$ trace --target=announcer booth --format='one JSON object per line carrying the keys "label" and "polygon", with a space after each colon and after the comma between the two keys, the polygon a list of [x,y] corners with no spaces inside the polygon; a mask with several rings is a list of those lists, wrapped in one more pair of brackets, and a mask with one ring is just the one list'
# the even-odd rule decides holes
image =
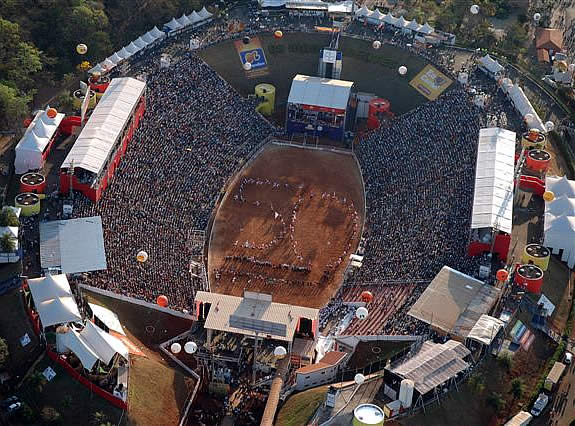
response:
{"label": "announcer booth", "polygon": [[94,202],[98,201],[109,184],[120,161],[123,156],[145,110],[145,83],[133,78],[116,78],[111,81],[108,87],[60,168],[60,193],[66,193],[72,190],[79,191]]}
{"label": "announcer booth", "polygon": [[506,261],[511,239],[513,207],[515,155],[515,147],[516,133],[500,128],[485,128],[480,130],[476,169],[474,196],[471,225],[471,238],[467,253],[471,256],[476,256],[488,251],[497,254],[501,260]]}
{"label": "announcer booth", "polygon": [[318,137],[325,137],[335,140],[343,140],[345,132],[353,125],[353,108],[355,97],[354,82],[301,75],[296,75],[293,80],[288,100],[286,119],[286,127],[288,135],[303,134]]}

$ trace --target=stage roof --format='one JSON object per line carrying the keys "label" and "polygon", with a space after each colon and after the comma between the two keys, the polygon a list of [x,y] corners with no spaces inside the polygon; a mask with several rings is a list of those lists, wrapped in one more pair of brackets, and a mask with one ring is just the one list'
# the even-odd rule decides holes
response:
{"label": "stage roof", "polygon": [[64,273],[79,273],[107,269],[101,217],[96,216],[91,217],[40,223],[40,259],[42,268],[58,268]]}
{"label": "stage roof", "polygon": [[72,166],[98,174],[102,171],[113,149],[117,139],[121,136],[124,127],[130,119],[146,86],[144,82],[129,77],[113,79],[101,98],[60,168],[68,168]]}
{"label": "stage roof", "polygon": [[44,328],[53,325],[57,325],[77,321],[81,321],[81,317],[69,285],[66,275],[52,275],[48,274],[47,276],[28,280],[28,286],[32,294],[34,304],[39,315]]}
{"label": "stage roof", "polygon": [[412,357],[404,361],[402,360],[396,365],[389,370],[404,379],[409,379],[413,381],[415,389],[422,395],[424,395],[438,386],[444,383],[469,367],[469,364],[462,359],[471,354],[470,351],[462,344],[454,340],[450,340],[445,343],[440,344],[429,341],[424,342],[419,351]]}
{"label": "stage roof", "polygon": [[323,78],[298,74],[293,79],[288,99],[288,103],[309,105],[343,110],[347,109],[348,102],[353,82],[347,81]]}
{"label": "stage roof", "polygon": [[544,231],[544,245],[552,249],[552,254],[559,254],[561,251],[561,260],[567,263],[570,268],[575,267],[575,217],[574,213],[575,199],[575,181],[569,180],[566,177],[546,176],[546,190],[553,192],[555,199],[545,204]]}
{"label": "stage roof", "polygon": [[485,128],[480,130],[476,168],[475,184],[471,228],[475,229],[482,228],[493,228],[511,234],[512,228],[514,173],[515,149],[515,133],[501,128]]}
{"label": "stage roof", "polygon": [[488,313],[494,304],[500,291],[496,288],[451,268],[444,266],[411,308],[407,314],[447,333],[452,333],[462,337],[466,337],[482,314]]}
{"label": "stage roof", "polygon": [[317,320],[320,311],[316,309],[272,302],[270,296],[257,293],[245,292],[245,297],[240,297],[200,291],[195,296],[196,302],[211,303],[211,307],[205,323],[205,328],[244,335],[264,337],[268,336],[272,339],[292,342],[300,317],[312,320]]}

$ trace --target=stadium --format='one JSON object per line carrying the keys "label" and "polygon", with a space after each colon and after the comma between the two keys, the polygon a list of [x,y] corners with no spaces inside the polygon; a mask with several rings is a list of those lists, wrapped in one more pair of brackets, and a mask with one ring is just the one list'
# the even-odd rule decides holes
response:
{"label": "stadium", "polygon": [[[292,392],[339,381],[365,380],[366,368],[351,367],[363,344],[393,345],[386,366],[379,357],[377,363],[394,382],[377,382],[390,400],[403,400],[402,412],[427,404],[462,377],[476,353],[491,352],[504,332],[494,313],[510,291],[513,202],[520,190],[544,196],[547,155],[525,157],[514,137],[542,125],[536,136],[543,139],[548,130],[533,108],[520,111],[509,83],[477,66],[478,54],[467,53],[456,72],[447,48],[452,36],[416,22],[342,7],[317,14],[291,13],[324,6],[286,3],[290,14],[261,6],[257,19],[226,21],[205,9],[173,20],[146,33],[93,68],[87,83],[98,103],[85,94],[77,114],[52,123],[39,112],[16,154],[17,171],[41,173],[52,143],[51,126],[60,136],[72,134],[74,139],[51,181],[57,182],[61,200],[58,227],[40,223],[40,266],[45,279],[65,288],[65,297],[88,295],[118,300],[191,322],[179,335],[162,335],[161,354],[192,373],[198,384],[186,405],[180,424],[218,424],[225,417],[233,417],[237,424],[273,424],[278,408]],[[38,281],[30,280],[30,304],[40,330],[80,320],[83,315],[66,303],[54,314],[42,305]],[[67,331],[67,346],[89,371],[95,363],[83,363],[90,346],[101,361],[88,332]],[[401,357],[409,353],[425,362],[437,357],[431,386]],[[164,326],[145,317],[140,324],[151,335]],[[404,402],[404,380],[412,381],[412,398]],[[527,279],[522,288],[539,294],[541,286]],[[215,410],[203,410],[197,401],[210,401]],[[33,206],[21,205],[23,215],[33,216]],[[471,84],[484,90],[479,94],[468,89]],[[40,157],[29,148],[42,145]],[[484,327],[497,327],[486,337]],[[103,319],[104,329],[115,329]]]}

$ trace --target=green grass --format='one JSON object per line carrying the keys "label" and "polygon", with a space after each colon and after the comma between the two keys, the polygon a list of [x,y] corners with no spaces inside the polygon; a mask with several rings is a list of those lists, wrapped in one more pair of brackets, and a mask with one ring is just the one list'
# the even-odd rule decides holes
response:
{"label": "green grass", "polygon": [[289,398],[279,411],[276,422],[276,426],[305,426],[309,420],[323,402],[329,386],[322,386],[295,394]]}
{"label": "green grass", "polygon": [[[71,377],[63,368],[45,356],[36,366],[35,370],[41,372],[49,366],[57,373],[52,381],[44,383],[40,392],[25,382],[19,390],[18,394],[22,400],[28,403],[37,416],[44,407],[53,407],[63,416],[61,424],[72,425],[89,425],[94,413],[98,411],[104,413],[108,421],[115,425],[124,425],[126,417],[119,408],[115,407],[107,401],[94,393]],[[34,424],[40,424],[39,418]]]}

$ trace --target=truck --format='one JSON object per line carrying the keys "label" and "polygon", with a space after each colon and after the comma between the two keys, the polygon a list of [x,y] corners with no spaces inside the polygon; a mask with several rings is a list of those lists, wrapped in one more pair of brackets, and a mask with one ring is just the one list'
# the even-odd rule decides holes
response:
{"label": "truck", "polygon": [[550,372],[545,380],[544,389],[548,391],[552,391],[560,380],[564,372],[566,367],[563,363],[559,362],[555,362]]}
{"label": "truck", "polygon": [[529,413],[525,411],[521,411],[518,413],[512,418],[507,422],[506,422],[504,426],[524,426],[529,424],[533,418],[533,416]]}

